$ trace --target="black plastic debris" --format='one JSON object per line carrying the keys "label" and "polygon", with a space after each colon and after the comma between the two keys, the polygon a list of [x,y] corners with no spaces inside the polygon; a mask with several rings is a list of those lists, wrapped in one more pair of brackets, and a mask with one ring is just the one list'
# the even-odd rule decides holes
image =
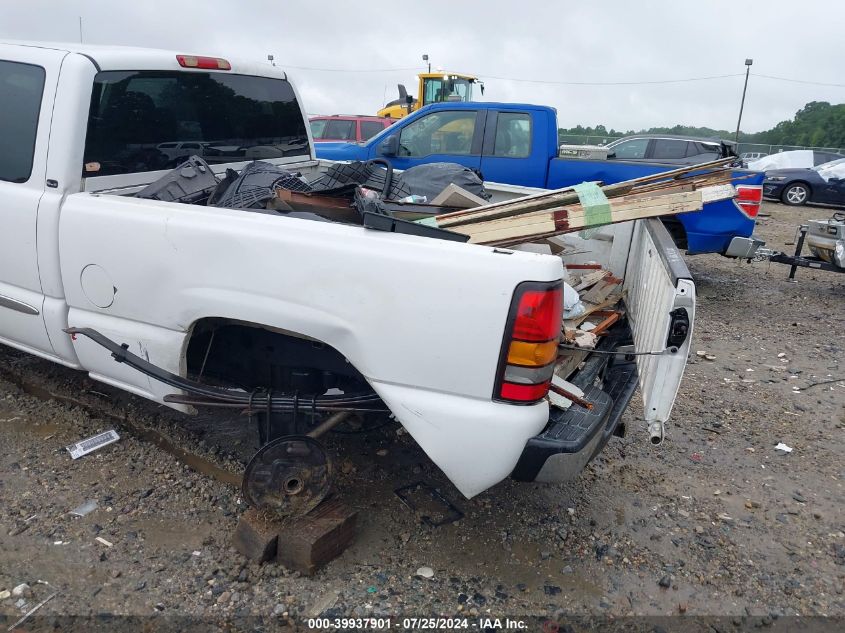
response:
{"label": "black plastic debris", "polygon": [[465,242],[469,240],[469,236],[455,232],[388,216],[368,212],[363,214],[363,226],[368,229],[389,232],[460,242]]}
{"label": "black plastic debris", "polygon": [[229,187],[237,180],[239,176],[238,172],[230,168],[227,168],[224,176],[212,192],[206,203],[209,206],[215,206],[220,199]]}
{"label": "black plastic debris", "polygon": [[379,192],[382,199],[393,200],[403,198],[411,194],[411,190],[397,182],[393,175],[393,168],[385,159],[373,159],[365,162],[355,161],[348,163],[335,163],[328,168],[327,172],[311,182],[312,190],[317,191],[324,195],[350,195],[358,185]]}
{"label": "black plastic debris", "polygon": [[394,188],[409,192],[402,195],[395,196],[391,195],[388,199],[397,200],[408,195],[414,195],[425,196],[429,201],[433,199],[452,183],[486,200],[490,200],[491,195],[485,190],[481,176],[474,170],[455,163],[439,162],[420,165],[410,168],[394,178]]}
{"label": "black plastic debris", "polygon": [[136,197],[171,202],[193,204],[205,202],[218,185],[217,179],[209,165],[199,156],[193,155],[180,165],[161,178],[152,183],[136,194]]}
{"label": "black plastic debris", "polygon": [[355,190],[352,204],[362,217],[367,213],[388,216],[392,215],[387,209],[384,203],[379,195],[376,191],[362,187],[357,187]]}
{"label": "black plastic debris", "polygon": [[238,177],[226,190],[217,201],[215,206],[231,208],[256,208],[263,207],[269,199],[275,197],[275,190],[279,188],[300,192],[308,192],[312,190],[308,183],[299,175],[285,170],[265,161],[254,161],[243,169]]}

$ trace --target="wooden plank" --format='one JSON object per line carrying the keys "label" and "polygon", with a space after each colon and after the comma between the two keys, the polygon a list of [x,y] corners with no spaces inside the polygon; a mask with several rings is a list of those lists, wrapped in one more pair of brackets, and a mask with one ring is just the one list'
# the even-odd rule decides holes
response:
{"label": "wooden plank", "polygon": [[[541,210],[549,207],[537,206],[573,203],[578,199],[571,186],[559,189],[535,194],[512,200],[489,204],[466,211],[443,214],[437,217],[438,226],[445,227],[460,224],[468,224],[521,213],[530,208]],[[623,195],[638,187],[653,185],[658,188],[674,186],[680,178],[694,171],[706,171],[723,167],[736,159],[728,158],[697,165],[683,167],[678,169],[645,176],[603,187],[603,191],[607,197]],[[721,169],[718,173],[724,172],[729,180],[730,169]],[[697,175],[692,178],[701,178],[703,175]]]}
{"label": "wooden plank", "polygon": [[596,326],[591,332],[597,336],[602,334],[620,319],[622,313],[619,311],[612,311],[609,316],[608,316],[601,321]]}
{"label": "wooden plank", "polygon": [[288,568],[309,576],[315,573],[318,569],[343,552],[353,541],[356,529],[357,511],[352,510],[335,498],[329,498],[311,512],[288,523],[279,531],[276,561]]}
{"label": "wooden plank", "polygon": [[[452,227],[454,231],[469,235],[471,243],[485,243],[513,238],[579,231],[592,225],[588,220],[589,214],[579,204],[568,208],[498,220],[466,226]],[[611,223],[664,215],[670,215],[702,209],[701,194],[695,191],[631,200],[622,199],[611,201]]]}
{"label": "wooden plank", "polygon": [[610,272],[602,269],[583,275],[578,282],[573,288],[577,291],[580,291],[596,284],[611,274]]}
{"label": "wooden plank", "polygon": [[453,183],[451,183],[430,202],[431,205],[436,205],[463,208],[471,208],[486,205],[487,201],[459,186]]}
{"label": "wooden plank", "polygon": [[276,557],[278,535],[282,525],[280,520],[260,512],[255,508],[251,507],[242,514],[232,537],[232,545],[240,554],[254,561],[261,563],[271,560]]}
{"label": "wooden plank", "polygon": [[562,379],[566,379],[574,372],[587,356],[589,352],[588,350],[565,350],[560,352],[554,373]]}
{"label": "wooden plank", "polygon": [[594,304],[600,304],[621,285],[623,280],[617,278],[610,274],[600,280],[591,288],[580,296],[582,301]]}
{"label": "wooden plank", "polygon": [[602,269],[602,264],[566,264],[566,268],[569,270],[598,270]]}

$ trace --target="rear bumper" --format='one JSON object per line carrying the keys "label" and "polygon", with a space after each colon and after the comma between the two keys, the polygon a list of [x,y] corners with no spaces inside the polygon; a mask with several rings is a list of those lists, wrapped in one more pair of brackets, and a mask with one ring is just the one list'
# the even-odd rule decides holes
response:
{"label": "rear bumper", "polygon": [[[622,416],[638,384],[638,375],[635,361],[626,357],[593,353],[570,381],[584,390],[586,399],[593,403],[591,411],[574,404],[566,411],[551,406],[548,425],[536,436],[529,439],[510,477],[519,481],[562,482],[574,479],[601,450],[614,433],[621,434],[620,424]],[[601,342],[598,350],[610,351],[620,346],[632,344],[629,326],[623,324]],[[595,386],[596,378],[601,378],[602,387]]]}

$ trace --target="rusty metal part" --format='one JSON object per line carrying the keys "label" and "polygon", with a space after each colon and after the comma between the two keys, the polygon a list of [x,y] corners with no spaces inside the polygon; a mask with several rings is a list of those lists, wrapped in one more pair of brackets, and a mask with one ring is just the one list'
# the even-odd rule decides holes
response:
{"label": "rusty metal part", "polygon": [[350,412],[346,411],[342,411],[332,415],[316,427],[307,433],[308,436],[315,439],[332,429],[350,416]]}
{"label": "rusty metal part", "polygon": [[594,405],[590,402],[554,384],[550,384],[550,390],[559,395],[566,398],[574,403],[587,409],[592,410]]}
{"label": "rusty metal part", "polygon": [[193,381],[179,375],[169,372],[130,352],[127,344],[119,345],[92,328],[75,328],[71,327],[64,330],[75,339],[79,335],[85,336],[108,350],[115,361],[126,364],[144,374],[163,383],[186,392],[189,396],[181,394],[170,394],[164,397],[165,402],[196,404],[200,406],[212,405],[248,408],[257,407],[281,412],[314,411],[367,410],[379,409],[383,404],[375,392],[350,394],[324,395],[314,395],[310,397],[302,397],[297,394],[274,394],[270,391],[263,390],[251,392],[241,390],[220,388]]}
{"label": "rusty metal part", "polygon": [[326,452],[317,440],[308,436],[286,436],[270,442],[261,448],[253,457],[245,469],[242,487],[244,498],[254,507],[273,511],[282,516],[301,516],[313,509],[327,496],[330,490],[331,466]]}

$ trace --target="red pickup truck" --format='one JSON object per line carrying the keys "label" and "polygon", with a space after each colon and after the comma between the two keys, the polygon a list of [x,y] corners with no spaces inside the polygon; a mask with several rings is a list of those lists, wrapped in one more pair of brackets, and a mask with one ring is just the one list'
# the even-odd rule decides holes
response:
{"label": "red pickup truck", "polygon": [[395,119],[374,116],[356,115],[332,115],[330,116],[316,116],[309,119],[314,142],[340,141],[345,142],[365,142],[392,124]]}

